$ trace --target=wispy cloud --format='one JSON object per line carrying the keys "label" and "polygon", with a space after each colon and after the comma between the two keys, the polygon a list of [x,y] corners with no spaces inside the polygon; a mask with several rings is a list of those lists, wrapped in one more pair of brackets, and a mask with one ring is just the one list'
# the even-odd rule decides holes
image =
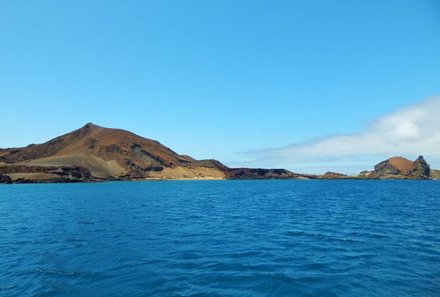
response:
{"label": "wispy cloud", "polygon": [[436,97],[396,111],[374,121],[367,130],[362,133],[347,135],[330,136],[305,143],[291,145],[284,147],[245,153],[250,160],[240,165],[272,167],[281,167],[303,172],[312,172],[317,173],[329,170],[337,170],[348,173],[355,173],[359,170],[371,168],[376,162],[388,157],[399,155],[414,159],[421,153],[434,165],[438,165],[440,161],[440,97]]}

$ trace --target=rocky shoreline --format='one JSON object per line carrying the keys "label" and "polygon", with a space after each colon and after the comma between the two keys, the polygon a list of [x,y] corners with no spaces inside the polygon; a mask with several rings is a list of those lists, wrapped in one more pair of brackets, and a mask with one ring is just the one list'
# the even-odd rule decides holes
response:
{"label": "rocky shoreline", "polygon": [[440,171],[436,170],[431,170],[429,166],[421,155],[413,164],[407,172],[403,172],[388,160],[383,161],[376,165],[374,171],[364,171],[356,176],[352,176],[334,172],[328,172],[322,175],[302,174],[294,173],[284,169],[239,168],[232,168],[224,167],[225,174],[224,178],[197,177],[191,178],[153,178],[125,175],[127,176],[101,178],[93,176],[88,168],[77,166],[36,166],[14,165],[4,164],[0,165],[0,184],[52,183],[84,183],[114,181],[149,181],[172,180],[217,180],[221,179],[236,180],[265,180],[272,179],[295,180],[404,180],[425,180],[440,179]]}
{"label": "rocky shoreline", "polygon": [[42,144],[34,144],[21,148],[0,149],[0,183],[4,184],[19,183],[62,183],[85,182],[151,180],[205,180],[222,179],[245,180],[286,179],[319,179],[323,180],[372,179],[415,179],[424,180],[440,178],[440,170],[431,170],[429,165],[421,155],[415,162],[399,157],[394,157],[377,164],[372,171],[364,171],[355,177],[335,172],[328,172],[322,175],[302,174],[292,172],[284,169],[240,168],[230,168],[215,160],[197,160],[186,155],[180,155],[156,141],[142,137],[124,130],[105,128],[89,123],[83,127]]}

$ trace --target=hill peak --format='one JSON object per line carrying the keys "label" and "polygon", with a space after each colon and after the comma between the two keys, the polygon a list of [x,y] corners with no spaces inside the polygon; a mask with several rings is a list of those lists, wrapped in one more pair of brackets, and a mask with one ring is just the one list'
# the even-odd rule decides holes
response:
{"label": "hill peak", "polygon": [[80,130],[85,129],[101,128],[104,128],[102,127],[97,125],[91,122],[88,122],[90,123],[86,123],[82,128],[81,126]]}

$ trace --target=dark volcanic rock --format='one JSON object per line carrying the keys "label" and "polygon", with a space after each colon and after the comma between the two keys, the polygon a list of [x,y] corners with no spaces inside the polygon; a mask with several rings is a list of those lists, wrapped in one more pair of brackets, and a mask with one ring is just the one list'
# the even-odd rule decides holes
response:
{"label": "dark volcanic rock", "polygon": [[228,178],[231,179],[306,179],[317,178],[311,175],[307,175],[297,174],[284,169],[263,169],[257,168],[259,169],[245,168],[228,168],[227,170]]}
{"label": "dark volcanic rock", "polygon": [[[91,180],[92,176],[90,172],[87,168],[76,166],[46,166],[48,167],[40,166],[13,165],[0,166],[0,174],[11,174],[20,173],[24,174],[43,173],[52,174],[58,177],[56,178],[47,180],[51,182],[56,182],[59,180],[63,182],[68,181],[86,181]],[[26,178],[20,178],[13,182],[40,182],[38,179],[34,180],[30,180]]]}
{"label": "dark volcanic rock", "polygon": [[415,179],[429,179],[430,177],[430,167],[423,157],[424,156],[419,156],[418,158],[413,164],[412,168],[408,171],[408,176]]}
{"label": "dark volcanic rock", "polygon": [[64,167],[59,167],[53,170],[50,170],[49,173],[51,173],[59,175],[60,177],[67,178],[71,180],[86,180],[91,178],[92,176],[90,172],[91,171],[86,168],[77,166],[68,167],[62,166]]}
{"label": "dark volcanic rock", "polygon": [[11,184],[12,182],[11,178],[9,176],[0,174],[0,184]]}
{"label": "dark volcanic rock", "polygon": [[401,173],[399,169],[390,164],[388,160],[385,160],[376,165],[374,171],[367,177],[372,178],[379,178],[384,177],[390,175],[400,175]]}
{"label": "dark volcanic rock", "polygon": [[335,172],[326,172],[325,174],[320,176],[319,178],[324,179],[347,179],[352,177],[347,176],[347,175]]}

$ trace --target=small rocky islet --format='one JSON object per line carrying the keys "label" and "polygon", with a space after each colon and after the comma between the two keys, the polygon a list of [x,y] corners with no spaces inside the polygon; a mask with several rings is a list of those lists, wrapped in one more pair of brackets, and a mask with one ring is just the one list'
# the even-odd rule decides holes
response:
{"label": "small rocky islet", "polygon": [[350,176],[335,172],[328,172],[322,175],[301,174],[282,169],[240,168],[231,168],[214,159],[198,160],[186,155],[180,155],[157,141],[145,138],[125,130],[106,128],[89,123],[81,128],[48,141],[42,144],[32,144],[27,147],[0,149],[0,183],[6,184],[13,183],[46,183],[69,182],[88,182],[118,180],[165,180],[188,179],[423,179],[440,178],[440,170],[431,170],[429,165],[422,156],[413,162],[402,157],[394,157],[377,164],[372,171],[363,171],[357,176]]}

